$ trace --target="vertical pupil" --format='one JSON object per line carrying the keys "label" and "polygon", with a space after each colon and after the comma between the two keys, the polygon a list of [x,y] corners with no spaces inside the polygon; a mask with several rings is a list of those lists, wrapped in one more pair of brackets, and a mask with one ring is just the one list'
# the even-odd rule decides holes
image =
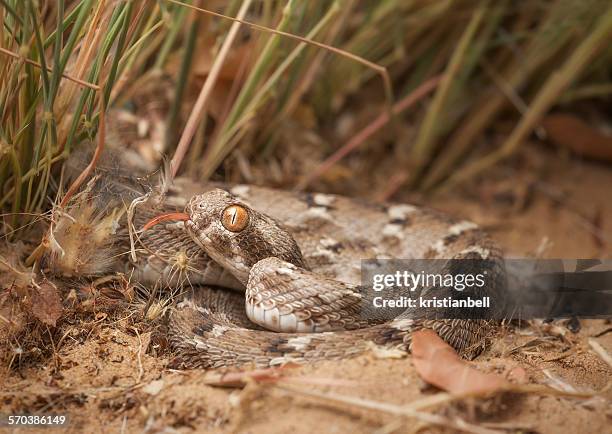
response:
{"label": "vertical pupil", "polygon": [[222,223],[225,228],[229,230],[234,232],[238,232],[244,229],[248,222],[248,214],[245,209],[237,205],[230,205],[223,211],[222,218]]}

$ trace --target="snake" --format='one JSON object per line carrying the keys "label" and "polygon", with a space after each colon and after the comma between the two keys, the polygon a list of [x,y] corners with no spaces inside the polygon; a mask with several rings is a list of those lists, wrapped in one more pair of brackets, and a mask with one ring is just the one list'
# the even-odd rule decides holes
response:
{"label": "snake", "polygon": [[[362,305],[361,264],[363,259],[466,258],[486,259],[497,271],[503,255],[496,243],[477,225],[428,208],[404,203],[377,203],[331,194],[286,191],[246,184],[202,184],[189,179],[179,178],[154,189],[145,181],[102,174],[91,179],[86,200],[78,198],[59,217],[54,229],[54,246],[43,263],[46,268],[60,274],[91,277],[116,272],[125,273],[133,283],[181,293],[179,299],[168,312],[167,337],[174,354],[171,365],[177,368],[215,368],[241,366],[272,367],[292,362],[300,363],[351,358],[378,348],[410,352],[412,332],[429,327],[465,357],[473,357],[482,351],[495,328],[491,320],[416,318],[407,311],[389,320],[367,318],[361,314]],[[97,220],[98,224],[112,229],[109,237],[89,235],[84,247],[76,247],[78,260],[66,264],[69,235],[79,231],[73,226],[80,221],[79,212]],[[185,218],[175,221],[163,221],[145,230],[144,226],[157,215],[171,211],[181,213]],[[493,279],[482,290],[482,294],[495,294],[499,279]],[[93,196],[98,198],[95,212],[85,211]]]}

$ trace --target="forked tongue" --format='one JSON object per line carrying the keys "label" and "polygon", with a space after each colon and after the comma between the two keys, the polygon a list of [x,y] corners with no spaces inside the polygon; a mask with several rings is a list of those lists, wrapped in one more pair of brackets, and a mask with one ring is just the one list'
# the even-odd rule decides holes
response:
{"label": "forked tongue", "polygon": [[167,213],[161,214],[155,217],[150,220],[143,226],[142,230],[145,231],[160,223],[170,221],[186,221],[190,220],[189,214],[182,212],[171,212]]}

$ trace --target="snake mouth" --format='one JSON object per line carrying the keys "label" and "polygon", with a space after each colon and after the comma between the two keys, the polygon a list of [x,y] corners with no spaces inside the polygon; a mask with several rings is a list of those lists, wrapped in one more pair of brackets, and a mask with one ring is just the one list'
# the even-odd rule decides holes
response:
{"label": "snake mouth", "polygon": [[187,220],[185,223],[185,227],[189,235],[194,242],[201,248],[206,252],[210,254],[210,251],[212,243],[206,234],[199,230],[196,224],[191,220]]}
{"label": "snake mouth", "polygon": [[240,282],[244,285],[248,282],[249,268],[245,263],[246,261],[240,256],[234,256],[232,261],[226,257],[227,253],[220,250],[217,245],[208,235],[205,231],[201,230],[193,220],[189,220],[185,222],[185,227],[190,237],[212,260],[230,273]]}
{"label": "snake mouth", "polygon": [[154,217],[143,225],[142,232],[146,231],[159,224],[170,221],[183,221],[188,234],[195,243],[207,253],[212,256],[215,256],[216,251],[212,246],[212,242],[204,232],[198,229],[197,225],[191,218],[190,214],[182,212],[169,212]]}

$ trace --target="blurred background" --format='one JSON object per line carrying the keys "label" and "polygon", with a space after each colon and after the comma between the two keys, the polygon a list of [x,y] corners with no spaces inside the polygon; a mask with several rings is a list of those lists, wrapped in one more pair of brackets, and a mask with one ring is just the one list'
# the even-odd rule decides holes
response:
{"label": "blurred background", "polygon": [[[0,207],[7,213],[40,213],[51,208],[62,162],[76,149],[97,141],[101,107],[105,107],[105,145],[120,149],[129,161],[153,171],[165,156],[172,157],[182,136],[186,152],[177,173],[201,179],[255,183],[288,189],[328,191],[379,200],[410,200],[444,208],[458,200],[457,209],[466,209],[462,201],[491,204],[475,219],[485,222],[490,208],[504,214],[527,208],[535,190],[557,205],[567,200],[564,184],[588,183],[579,199],[605,194],[612,154],[610,111],[612,84],[612,3],[602,0],[477,1],[473,0],[295,1],[56,0],[0,0]],[[605,209],[585,210],[581,203],[567,205],[596,241],[587,254],[599,255],[607,238],[601,223]],[[4,218],[5,232],[17,229],[34,217],[15,214]],[[228,18],[242,16],[241,26]],[[596,180],[583,174],[597,171]]]}

